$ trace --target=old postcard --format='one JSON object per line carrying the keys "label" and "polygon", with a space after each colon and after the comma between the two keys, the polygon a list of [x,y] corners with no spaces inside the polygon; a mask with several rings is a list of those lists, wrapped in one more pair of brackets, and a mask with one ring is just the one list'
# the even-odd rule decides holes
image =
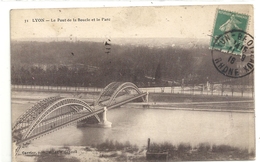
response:
{"label": "old postcard", "polygon": [[85,8],[27,9],[11,10],[11,79],[12,143],[13,161],[21,162],[66,161],[74,162],[119,161],[180,161],[255,160],[255,118],[254,95],[254,14],[252,5],[206,5],[200,6],[117,7],[103,8]]}

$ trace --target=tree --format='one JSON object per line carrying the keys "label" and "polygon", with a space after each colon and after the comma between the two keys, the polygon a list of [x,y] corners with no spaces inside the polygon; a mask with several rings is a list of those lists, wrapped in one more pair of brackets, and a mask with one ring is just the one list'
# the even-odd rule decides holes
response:
{"label": "tree", "polygon": [[162,78],[161,73],[161,67],[160,63],[159,63],[156,69],[155,74],[155,79],[156,85],[160,85],[161,83],[161,76]]}

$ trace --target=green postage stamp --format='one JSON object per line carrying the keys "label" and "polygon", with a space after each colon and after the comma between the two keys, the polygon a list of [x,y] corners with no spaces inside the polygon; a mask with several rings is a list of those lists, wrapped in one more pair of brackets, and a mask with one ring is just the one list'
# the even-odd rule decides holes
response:
{"label": "green postage stamp", "polygon": [[[216,18],[212,34],[213,32],[212,38],[210,44],[210,48],[213,49],[217,50],[221,50],[221,52],[232,53],[232,54],[241,55],[243,48],[244,47],[240,45],[244,43],[243,42],[242,38],[244,37],[244,34],[236,35],[230,33],[230,31],[235,30],[237,30],[246,31],[248,23],[249,17],[248,15],[224,10],[220,9],[218,9],[216,14]],[[217,39],[223,35],[226,35],[220,39]],[[237,45],[235,48],[233,46]]]}

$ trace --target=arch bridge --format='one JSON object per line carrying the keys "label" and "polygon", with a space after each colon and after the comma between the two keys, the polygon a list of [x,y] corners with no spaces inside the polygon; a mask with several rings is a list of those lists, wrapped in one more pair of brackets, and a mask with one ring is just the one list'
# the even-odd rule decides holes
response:
{"label": "arch bridge", "polygon": [[112,82],[104,88],[94,103],[94,106],[91,106],[84,101],[76,98],[50,97],[40,101],[27,111],[19,117],[13,125],[12,130],[13,142],[15,142],[18,147],[16,152],[18,152],[21,146],[29,144],[31,140],[33,140],[68,126],[72,124],[76,124],[79,122],[99,123],[100,126],[112,126],[106,119],[106,114],[107,110],[113,109],[132,101],[136,101],[141,102],[146,100],[147,94],[140,91],[137,86],[132,83],[128,82]]}

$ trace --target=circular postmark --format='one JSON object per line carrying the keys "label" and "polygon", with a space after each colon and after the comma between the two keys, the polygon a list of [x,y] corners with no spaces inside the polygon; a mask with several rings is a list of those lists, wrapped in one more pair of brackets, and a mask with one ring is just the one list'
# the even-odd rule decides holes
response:
{"label": "circular postmark", "polygon": [[240,78],[245,76],[253,72],[254,68],[254,40],[253,36],[252,36],[246,32],[241,30],[231,30],[220,35],[215,39],[211,52],[213,65],[214,65],[217,70],[222,74],[228,77],[235,78]]}

